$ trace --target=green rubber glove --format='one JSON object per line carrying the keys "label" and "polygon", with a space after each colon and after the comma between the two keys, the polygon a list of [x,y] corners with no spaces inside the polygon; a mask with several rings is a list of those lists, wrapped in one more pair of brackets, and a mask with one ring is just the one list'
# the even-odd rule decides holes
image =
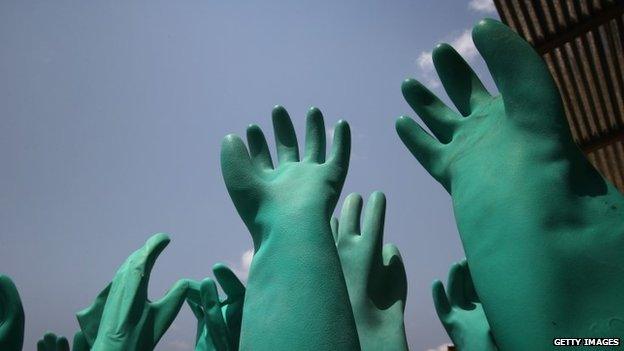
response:
{"label": "green rubber glove", "polygon": [[24,332],[24,324],[25,318],[20,296],[16,287],[10,278],[4,275],[0,275],[0,350],[5,351],[22,351]]}
{"label": "green rubber glove", "polygon": [[76,343],[76,337],[79,343],[86,341],[89,348],[90,349],[95,342],[100,324],[100,323],[104,309],[112,283],[109,283],[96,297],[94,301],[90,306],[76,314],[77,319],[81,329],[75,336],[74,343]]}
{"label": "green rubber glove", "polygon": [[42,339],[38,341],[37,346],[37,351],[70,351],[68,340],[62,336],[58,336],[51,332],[47,332]]}
{"label": "green rubber glove", "polygon": [[82,331],[78,331],[74,336],[73,340],[72,351],[89,351],[90,347],[83,332]]}
{"label": "green rubber glove", "polygon": [[466,260],[453,264],[448,275],[448,295],[439,279],[432,285],[432,292],[435,308],[439,318],[458,351],[498,351],[490,331],[490,327],[475,289]]}
{"label": "green rubber glove", "polygon": [[220,300],[215,282],[208,277],[200,283],[191,285],[192,292],[187,299],[188,304],[198,320],[195,351],[223,351],[238,350],[244,298],[245,294],[245,288],[243,284],[229,268],[223,264],[216,264],[213,268],[214,274],[222,289],[227,295],[227,299],[223,301]]}
{"label": "green rubber glove", "polygon": [[340,263],[329,225],[329,219],[335,207],[347,173],[350,150],[350,132],[347,122],[341,121],[336,125],[331,155],[325,160],[325,128],[321,112],[314,107],[308,112],[305,156],[300,160],[295,132],[289,116],[283,107],[278,106],[273,111],[273,121],[279,165],[274,168],[264,135],[258,126],[252,125],[246,130],[250,155],[243,141],[235,135],[227,135],[222,143],[221,158],[222,173],[229,193],[241,217],[250,231],[256,251],[250,269],[244,308],[240,346],[242,350],[359,350],[356,328]]}
{"label": "green rubber glove", "polygon": [[349,195],[344,201],[339,222],[334,218],[332,222],[332,228],[345,277],[362,350],[379,351],[385,350],[392,351],[408,350],[404,324],[404,313],[407,291],[407,281],[405,271],[398,248],[392,244],[383,245],[383,232],[386,203],[384,193],[376,192],[371,195],[366,208],[360,230],[360,221],[362,206],[362,197],[354,193]]}
{"label": "green rubber glove", "polygon": [[435,139],[408,117],[400,117],[395,125],[403,142],[425,168],[451,193],[456,220],[475,285],[499,347],[504,350],[538,350],[551,349],[555,337],[587,337],[624,338],[624,259],[624,197],[592,167],[572,140],[558,91],[545,64],[532,47],[508,27],[494,20],[483,20],[473,28],[473,40],[488,66],[501,95],[491,96],[464,60],[449,45],[440,45],[433,52],[434,64],[445,89],[460,113],[451,110],[421,84],[413,80],[404,81],[402,89],[407,101],[434,134]]}
{"label": "green rubber glove", "polygon": [[[190,284],[190,280],[180,280],[172,288],[160,301],[152,302],[147,299],[148,285],[151,271],[158,256],[168,244],[170,240],[166,234],[156,234],[147,240],[146,244],[130,256],[118,270],[110,286],[99,295],[98,299],[105,298],[106,302],[102,309],[92,306],[86,310],[78,313],[78,319],[87,340],[95,340],[92,347],[92,351],[138,351],[153,350],[158,342],[175,318],[186,298]],[[98,322],[97,335],[93,335],[93,325]]]}
{"label": "green rubber glove", "polygon": [[233,349],[238,351],[239,347],[243,310],[246,288],[230,268],[223,264],[217,263],[213,268],[213,272],[217,281],[227,296],[226,300],[221,301],[221,308],[224,314],[227,329],[232,341]]}

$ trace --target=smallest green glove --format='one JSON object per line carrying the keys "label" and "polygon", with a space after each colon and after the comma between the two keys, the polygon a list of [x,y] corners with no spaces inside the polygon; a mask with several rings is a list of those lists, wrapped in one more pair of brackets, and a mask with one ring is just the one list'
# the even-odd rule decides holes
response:
{"label": "smallest green glove", "polygon": [[38,341],[37,346],[37,351],[70,351],[68,340],[62,336],[58,336],[51,332],[47,332],[42,339]]}
{"label": "smallest green glove", "polygon": [[340,259],[356,324],[362,351],[408,351],[404,322],[404,312],[407,293],[407,280],[404,266],[398,248],[392,244],[383,244],[383,234],[386,205],[385,195],[381,192],[374,192],[370,197],[362,217],[362,197],[355,193],[349,195],[344,201],[341,212],[340,221],[334,218],[330,222]]}
{"label": "smallest green glove", "polygon": [[20,297],[17,288],[9,277],[4,275],[0,275],[0,350],[5,351],[21,351],[23,343],[24,331],[24,325],[25,317]]}
{"label": "smallest green glove", "polygon": [[464,259],[458,263],[454,263],[449,271],[446,291],[441,281],[437,280],[433,283],[432,290],[435,308],[439,318],[456,348],[461,351],[498,351],[497,347],[492,336],[490,326],[474,286],[466,260]]}
{"label": "smallest green glove", "polygon": [[222,289],[227,295],[227,299],[223,301],[220,300],[215,282],[209,277],[200,282],[192,282],[187,301],[198,320],[195,351],[225,351],[238,350],[245,288],[243,284],[226,265],[218,263],[213,268],[213,272]]}

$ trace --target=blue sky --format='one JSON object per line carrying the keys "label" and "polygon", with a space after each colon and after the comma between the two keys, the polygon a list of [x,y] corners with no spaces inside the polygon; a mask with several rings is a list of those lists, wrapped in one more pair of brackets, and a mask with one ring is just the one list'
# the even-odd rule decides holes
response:
{"label": "blue sky", "polygon": [[[219,167],[219,143],[227,133],[243,134],[248,123],[258,123],[271,138],[270,112],[273,105],[282,104],[288,109],[301,136],[307,108],[315,105],[323,111],[328,129],[341,117],[350,122],[353,136],[351,168],[342,195],[357,191],[366,197],[376,189],[387,194],[386,241],[394,242],[402,251],[410,283],[405,322],[412,351],[433,349],[448,340],[432,308],[430,285],[435,278],[444,278],[450,264],[463,256],[452,213],[449,195],[420,166],[401,143],[393,128],[396,116],[413,113],[401,97],[400,84],[407,77],[419,78],[444,96],[430,63],[430,49],[442,40],[455,46],[474,66],[491,89],[491,81],[471,42],[468,30],[482,17],[498,17],[487,0],[354,1],[235,1],[135,2],[9,1],[0,2],[0,161],[0,272],[11,276],[19,287],[27,315],[25,350],[35,349],[35,343],[47,329],[71,337],[77,329],[74,313],[88,305],[121,263],[153,233],[168,232],[173,241],[154,266],[149,295],[158,299],[178,278],[204,278],[214,262],[227,262],[244,275],[251,240],[226,193]],[[157,350],[191,350],[195,333],[195,319],[185,307]]]}

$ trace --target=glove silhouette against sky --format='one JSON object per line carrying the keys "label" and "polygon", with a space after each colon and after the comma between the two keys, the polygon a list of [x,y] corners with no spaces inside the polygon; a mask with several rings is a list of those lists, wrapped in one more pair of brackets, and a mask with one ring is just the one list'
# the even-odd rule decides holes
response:
{"label": "glove silhouette against sky", "polygon": [[402,88],[404,97],[432,132],[433,137],[407,116],[396,121],[397,132],[406,146],[430,174],[451,193],[456,220],[473,279],[499,347],[504,350],[538,350],[551,348],[553,338],[567,336],[624,338],[624,282],[622,278],[624,242],[624,197],[592,167],[572,140],[558,90],[544,62],[528,43],[502,23],[492,20],[483,20],[476,25],[472,33],[474,43],[484,59],[500,92],[500,96],[491,96],[465,61],[447,44],[438,45],[433,53],[433,60],[442,84],[459,113],[449,108],[421,84],[414,80],[404,81]]}
{"label": "glove silhouette against sky", "polygon": [[332,218],[332,228],[344,274],[355,319],[362,351],[375,351],[390,350],[395,351],[408,350],[404,324],[404,313],[407,291],[407,281],[405,271],[398,248],[392,244],[383,245],[383,236],[386,202],[383,192],[375,192],[369,198],[360,230],[362,206],[362,197],[358,194],[352,193],[344,200],[339,222],[336,218]]}
{"label": "glove silhouette against sky", "polygon": [[[93,351],[139,351],[153,350],[155,346],[174,320],[187,296],[191,280],[179,280],[161,300],[154,302],[149,301],[147,297],[149,278],[156,259],[168,244],[170,240],[166,234],[156,234],[147,240],[144,246],[130,255],[118,270],[111,284],[99,294],[94,304],[85,310],[78,313],[78,319],[85,337],[92,346]],[[93,330],[97,330],[97,335],[93,335]],[[103,307],[102,300],[106,300]]]}
{"label": "glove silhouette against sky", "polygon": [[193,283],[187,301],[198,321],[195,351],[225,351],[238,350],[245,289],[244,285],[228,267],[220,263],[213,266],[213,272],[222,289],[228,297],[224,301],[220,300],[215,282],[210,278],[206,278],[200,283]]}
{"label": "glove silhouette against sky", "polygon": [[7,351],[21,351],[22,349],[24,334],[24,326],[25,318],[20,296],[16,287],[10,278],[4,275],[0,275],[0,350]]}
{"label": "glove silhouette against sky", "polygon": [[433,283],[432,290],[434,305],[439,318],[456,348],[462,351],[499,351],[491,335],[490,327],[475,289],[466,260],[453,264],[448,274],[447,292],[445,292],[444,285],[438,280]]}
{"label": "glove silhouette against sky", "polygon": [[[37,344],[37,351],[70,351],[69,344],[68,340],[65,337],[59,336],[53,333],[49,332],[44,335],[43,339],[39,340]],[[73,341],[72,351],[89,351],[90,349],[88,344],[82,332],[78,331],[75,335]]]}
{"label": "glove silhouette against sky", "polygon": [[57,336],[55,333],[47,332],[42,339],[38,341],[37,346],[37,351],[70,351],[68,340],[62,336]]}
{"label": "glove silhouette against sky", "polygon": [[291,119],[283,106],[273,108],[273,124],[279,164],[274,167],[264,135],[258,126],[252,125],[247,128],[248,151],[246,145],[238,136],[228,135],[223,139],[221,153],[221,167],[226,186],[238,212],[252,235],[255,253],[250,269],[244,308],[240,345],[242,350],[359,350],[356,328],[336,248],[332,236],[329,220],[338,200],[348,169],[350,149],[350,130],[345,120],[336,123],[331,154],[326,161],[325,148],[326,140],[323,116],[317,108],[310,109],[307,116],[305,154],[301,159],[299,155],[297,140]]}

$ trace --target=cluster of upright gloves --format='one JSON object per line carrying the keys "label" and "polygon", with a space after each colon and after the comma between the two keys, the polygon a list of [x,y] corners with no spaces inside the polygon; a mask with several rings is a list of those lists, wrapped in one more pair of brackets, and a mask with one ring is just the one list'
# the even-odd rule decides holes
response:
{"label": "cluster of upright gloves", "polygon": [[[543,61],[533,49],[509,28],[494,20],[483,20],[473,30],[474,43],[485,60],[501,94],[492,97],[465,61],[448,45],[438,45],[432,55],[438,75],[458,113],[448,107],[416,80],[406,80],[402,87],[404,97],[432,132],[433,137],[407,116],[396,120],[398,135],[415,157],[451,194],[457,222],[467,259],[451,266],[446,289],[439,280],[433,284],[434,305],[442,323],[458,350],[548,350],[554,337],[624,337],[624,263],[620,256],[624,245],[623,196],[591,167],[571,139],[558,91]],[[170,240],[163,233],[153,236],[121,266],[110,284],[99,294],[91,306],[77,314],[81,330],[75,335],[73,350],[117,351],[153,350],[186,300],[198,320],[196,350],[408,350],[403,318],[408,283],[399,250],[392,244],[382,245],[386,200],[381,192],[372,193],[362,217],[363,200],[355,193],[344,200],[339,220],[332,217],[347,174],[350,151],[350,129],[344,120],[335,125],[332,149],[327,158],[324,118],[316,107],[308,111],[304,155],[300,156],[296,134],[287,111],[278,105],[272,114],[278,162],[274,164],[261,128],[252,124],[247,130],[247,143],[231,134],[222,142],[221,165],[226,187],[253,240],[255,252],[246,289],[229,268],[217,263],[212,272],[227,297],[219,297],[215,281],[208,277],[204,281],[181,280],[160,300],[152,303],[147,297],[149,275],[156,259]],[[0,278],[0,350],[21,350],[24,318],[17,290],[7,277]],[[38,350],[68,351],[68,340],[49,333],[39,343]]]}
{"label": "cluster of upright gloves", "polygon": [[[134,351],[153,350],[173,321],[186,301],[198,320],[196,343],[196,351],[221,350],[238,350],[238,345],[245,292],[244,285],[229,268],[222,264],[216,264],[213,268],[214,276],[227,297],[220,299],[215,281],[210,278],[199,281],[183,279],[174,284],[164,297],[157,301],[151,302],[147,296],[150,274],[157,258],[171,240],[166,234],[156,234],[147,240],[145,245],[130,255],[117,271],[113,279],[97,296],[91,306],[77,313],[77,318],[81,329],[74,335],[72,351],[100,350],[105,351]],[[18,351],[22,349],[24,330],[24,314],[17,288],[7,276],[0,276],[0,351]],[[48,332],[37,344],[38,351],[70,351],[69,344],[66,338]]]}

